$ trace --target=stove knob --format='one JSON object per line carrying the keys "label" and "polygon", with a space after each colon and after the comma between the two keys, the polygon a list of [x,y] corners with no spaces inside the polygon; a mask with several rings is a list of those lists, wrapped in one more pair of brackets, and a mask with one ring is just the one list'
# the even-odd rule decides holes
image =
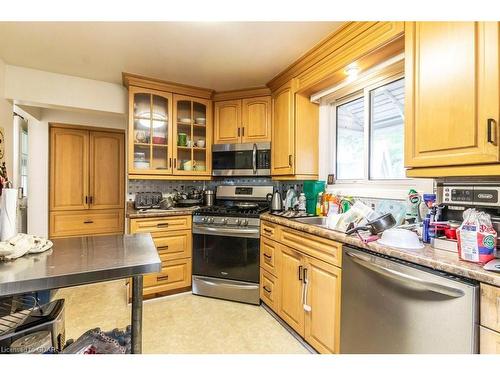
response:
{"label": "stove knob", "polygon": [[207,222],[207,218],[205,217],[204,216],[201,220],[202,224],[203,223]]}
{"label": "stove knob", "polygon": [[241,223],[242,226],[247,226],[248,224],[248,220],[247,219],[243,219]]}
{"label": "stove knob", "polygon": [[227,225],[228,221],[228,219],[226,218],[224,218],[221,220],[222,224]]}
{"label": "stove knob", "polygon": [[210,224],[214,223],[214,218],[208,218],[207,222]]}
{"label": "stove knob", "polygon": [[238,218],[235,219],[235,224],[239,226],[241,223],[240,219]]}

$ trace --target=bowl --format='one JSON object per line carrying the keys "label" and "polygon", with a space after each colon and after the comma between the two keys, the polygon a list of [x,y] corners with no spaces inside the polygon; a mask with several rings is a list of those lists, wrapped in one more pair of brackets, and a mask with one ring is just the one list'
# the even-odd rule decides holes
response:
{"label": "bowl", "polygon": [[149,162],[143,161],[134,161],[134,168],[139,169],[148,169],[150,166]]}
{"label": "bowl", "polygon": [[384,231],[381,236],[381,238],[376,242],[381,245],[403,249],[412,250],[416,250],[424,248],[423,244],[420,240],[417,234],[409,230],[405,229],[396,228],[392,228]]}
{"label": "bowl", "polygon": [[190,124],[191,122],[191,118],[179,118],[179,120],[178,121],[182,123]]}
{"label": "bowl", "polygon": [[198,117],[199,118],[195,118],[195,120],[196,124],[203,125],[207,124],[206,123],[206,118]]}
{"label": "bowl", "polygon": [[205,141],[204,139],[200,139],[196,141],[196,146],[202,148],[206,147],[205,146]]}

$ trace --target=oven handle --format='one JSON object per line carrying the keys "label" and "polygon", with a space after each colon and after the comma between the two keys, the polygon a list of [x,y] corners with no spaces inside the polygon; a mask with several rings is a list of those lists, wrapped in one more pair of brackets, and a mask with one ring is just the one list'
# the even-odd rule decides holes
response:
{"label": "oven handle", "polygon": [[252,158],[253,174],[256,174],[257,172],[257,145],[254,143],[253,145]]}
{"label": "oven handle", "polygon": [[249,290],[258,289],[258,285],[240,285],[242,284],[235,285],[221,281],[219,281],[215,282],[201,279],[197,279],[197,281],[211,286],[224,287],[234,289],[247,289]]}
{"label": "oven handle", "polygon": [[192,232],[194,234],[199,234],[219,236],[241,237],[248,238],[259,238],[260,236],[259,228],[233,228],[215,227],[194,225]]}

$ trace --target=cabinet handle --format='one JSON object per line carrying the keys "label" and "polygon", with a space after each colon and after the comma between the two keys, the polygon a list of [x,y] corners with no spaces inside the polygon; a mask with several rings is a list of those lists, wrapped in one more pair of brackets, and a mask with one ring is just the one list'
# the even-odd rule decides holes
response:
{"label": "cabinet handle", "polygon": [[494,119],[490,118],[487,121],[487,139],[488,143],[492,143],[492,144],[496,145],[496,135],[494,139],[493,136],[493,131],[496,123]]}
{"label": "cabinet handle", "polygon": [[173,167],[172,166],[172,158],[169,158],[169,168]]}
{"label": "cabinet handle", "polygon": [[177,166],[176,157],[175,159],[174,157],[174,170]]}
{"label": "cabinet handle", "polygon": [[240,127],[238,127],[237,132],[237,136],[240,137]]}
{"label": "cabinet handle", "polygon": [[267,233],[272,233],[272,230],[267,228],[264,228],[263,231]]}
{"label": "cabinet handle", "polygon": [[268,287],[267,289],[267,286],[263,286],[263,288],[267,293],[271,293],[271,291]]}
{"label": "cabinet handle", "polygon": [[266,257],[268,259],[272,259],[272,256],[269,255],[265,253],[263,253],[264,257]]}
{"label": "cabinet handle", "polygon": [[85,196],[85,204],[88,204],[88,196]]}
{"label": "cabinet handle", "polygon": [[157,250],[168,250],[169,246],[167,245],[165,246],[163,246],[157,247]]}
{"label": "cabinet handle", "polygon": [[246,135],[245,134],[245,127],[242,127],[242,136]]}
{"label": "cabinet handle", "polygon": [[157,228],[164,228],[169,226],[169,224],[167,223],[157,223]]}
{"label": "cabinet handle", "polygon": [[298,278],[301,282],[302,280],[302,270],[303,268],[301,264],[298,268]]}
{"label": "cabinet handle", "polygon": [[304,268],[303,271],[303,280],[304,284],[307,284],[308,283],[307,274],[307,268]]}
{"label": "cabinet handle", "polygon": [[288,163],[291,168],[292,166],[292,157],[291,153],[288,157]]}
{"label": "cabinet handle", "polygon": [[88,219],[83,222],[85,224],[90,224],[94,222],[90,219]]}
{"label": "cabinet handle", "polygon": [[168,280],[168,275],[164,275],[166,276],[161,276],[157,277],[157,281]]}
{"label": "cabinet handle", "polygon": [[93,196],[90,196],[89,199],[89,203],[92,204],[93,204]]}

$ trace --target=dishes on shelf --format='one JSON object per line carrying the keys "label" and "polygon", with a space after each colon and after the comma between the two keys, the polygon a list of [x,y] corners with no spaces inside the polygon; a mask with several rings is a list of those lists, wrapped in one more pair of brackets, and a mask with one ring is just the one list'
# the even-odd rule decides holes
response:
{"label": "dishes on shelf", "polygon": [[184,161],[182,165],[183,166],[183,170],[188,171],[192,171],[193,169],[193,162],[190,160],[186,160],[188,161]]}
{"label": "dishes on shelf", "polygon": [[196,118],[195,119],[195,123],[198,125],[206,125],[206,118],[202,117],[198,117]]}
{"label": "dishes on shelf", "polygon": [[150,163],[146,161],[134,161],[134,168],[137,169],[149,169],[150,165]]}
{"label": "dishes on shelf", "polygon": [[182,147],[186,147],[187,145],[187,134],[185,133],[178,133],[178,136],[177,145]]}
{"label": "dishes on shelf", "polygon": [[206,147],[205,146],[205,139],[198,139],[196,142],[196,146],[202,148]]}
{"label": "dishes on shelf", "polygon": [[191,118],[180,118],[179,117],[178,122],[185,124],[190,124],[191,122]]}
{"label": "dishes on shelf", "polygon": [[153,136],[153,144],[160,145],[166,145],[166,139],[165,137]]}
{"label": "dishes on shelf", "polygon": [[134,134],[134,138],[137,143],[149,143],[149,136],[146,131],[140,130],[135,130]]}

